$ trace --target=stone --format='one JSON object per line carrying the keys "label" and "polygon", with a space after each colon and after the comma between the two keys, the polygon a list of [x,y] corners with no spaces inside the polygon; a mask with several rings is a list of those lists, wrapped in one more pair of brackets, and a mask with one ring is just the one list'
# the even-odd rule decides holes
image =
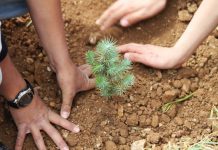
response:
{"label": "stone", "polygon": [[123,145],[126,144],[126,139],[125,138],[120,136],[119,139],[119,144]]}
{"label": "stone", "polygon": [[67,142],[69,146],[73,147],[77,145],[78,144],[78,140],[79,140],[77,136],[74,134],[69,134],[67,138],[66,139]]}
{"label": "stone", "polygon": [[180,10],[178,13],[178,19],[183,22],[189,22],[192,18],[193,15],[188,12],[188,10]]}
{"label": "stone", "polygon": [[139,121],[139,119],[137,115],[135,114],[137,113],[134,113],[129,116],[127,116],[127,120],[126,121],[127,125],[132,126],[137,126]]}
{"label": "stone", "polygon": [[180,80],[177,80],[173,81],[173,86],[176,88],[181,88],[182,86],[182,84]]}
{"label": "stone", "polygon": [[118,150],[117,146],[116,145],[113,141],[106,141],[105,144],[105,149],[108,150]]}
{"label": "stone", "polygon": [[131,150],[144,150],[144,146],[146,141],[147,140],[144,139],[136,141],[131,144]]}
{"label": "stone", "polygon": [[146,117],[147,116],[143,115],[139,117],[139,123],[140,127],[145,127],[147,125],[146,121]]}
{"label": "stone", "polygon": [[172,101],[179,95],[179,90],[175,89],[166,91],[165,92],[162,98],[162,101],[165,103]]}
{"label": "stone", "polygon": [[159,117],[157,115],[153,115],[155,116],[152,116],[151,126],[153,127],[157,127],[159,124]]}
{"label": "stone", "polygon": [[118,117],[122,117],[124,114],[124,109],[122,105],[118,105]]}
{"label": "stone", "polygon": [[187,3],[187,9],[189,13],[195,13],[198,8],[196,3]]}
{"label": "stone", "polygon": [[131,150],[129,146],[127,145],[120,145],[119,148],[119,150]]}
{"label": "stone", "polygon": [[125,130],[125,128],[121,128],[120,131],[120,135],[123,137],[127,138],[129,134],[127,127]]}
{"label": "stone", "polygon": [[183,83],[182,88],[182,90],[187,93],[189,93],[191,86],[191,81],[187,79],[182,79],[182,85]]}
{"label": "stone", "polygon": [[147,137],[147,141],[151,143],[152,144],[158,144],[160,140],[160,138],[161,138],[159,133],[150,133]]}

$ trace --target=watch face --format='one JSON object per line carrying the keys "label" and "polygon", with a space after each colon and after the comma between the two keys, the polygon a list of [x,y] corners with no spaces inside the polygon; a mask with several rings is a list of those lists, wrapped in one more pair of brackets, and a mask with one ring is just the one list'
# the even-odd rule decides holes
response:
{"label": "watch face", "polygon": [[31,92],[27,93],[20,98],[19,103],[18,102],[19,107],[24,107],[31,103],[31,102],[33,98],[33,94],[34,93]]}

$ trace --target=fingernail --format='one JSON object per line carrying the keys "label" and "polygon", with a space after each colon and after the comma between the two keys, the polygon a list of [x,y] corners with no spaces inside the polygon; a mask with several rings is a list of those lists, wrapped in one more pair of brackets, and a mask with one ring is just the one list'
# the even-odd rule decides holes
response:
{"label": "fingernail", "polygon": [[124,58],[128,60],[130,60],[129,57],[130,59],[130,55],[131,54],[127,53],[125,55],[124,53]]}
{"label": "fingernail", "polygon": [[74,127],[73,131],[76,133],[80,132],[80,130],[79,126],[75,126],[77,127]]}
{"label": "fingernail", "polygon": [[121,26],[124,26],[125,27],[129,25],[129,24],[128,20],[124,19],[123,18],[120,22]]}
{"label": "fingernail", "polygon": [[63,150],[69,150],[69,147],[64,147]]}
{"label": "fingernail", "polygon": [[100,19],[96,20],[96,24],[99,25],[100,25],[100,20],[98,20]]}
{"label": "fingernail", "polygon": [[69,117],[69,112],[64,112],[66,111],[62,112],[61,111],[61,116],[66,119]]}

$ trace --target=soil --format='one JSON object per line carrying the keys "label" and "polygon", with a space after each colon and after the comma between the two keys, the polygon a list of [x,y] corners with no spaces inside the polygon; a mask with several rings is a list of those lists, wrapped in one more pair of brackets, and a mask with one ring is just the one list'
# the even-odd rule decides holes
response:
{"label": "soil", "polygon": [[[152,146],[156,150],[162,149],[163,145],[171,141],[178,141],[181,137],[186,136],[197,139],[203,135],[211,133],[212,129],[211,123],[208,119],[212,106],[218,106],[218,74],[217,70],[218,58],[218,30],[215,30],[204,42],[182,68],[169,70],[159,70],[150,68],[140,64],[134,64],[133,71],[136,78],[135,85],[123,97],[114,97],[111,101],[100,96],[99,92],[95,90],[79,93],[74,100],[74,104],[69,120],[79,124],[82,131],[78,134],[72,134],[62,128],[57,127],[73,150],[91,150],[96,149],[117,150],[129,150],[134,141],[145,139],[145,146],[149,147]],[[114,0],[63,0],[62,3],[65,23],[66,35],[72,60],[77,64],[80,65],[85,63],[85,52],[90,49],[94,48],[97,41],[105,36],[112,36],[121,44],[133,42],[147,44],[154,44],[164,46],[173,46],[176,41],[181,35],[200,3],[200,1],[179,0],[169,1],[164,11],[157,16],[125,29],[117,26],[104,33],[100,32],[98,27],[95,25],[95,21],[100,15]],[[49,66],[48,60],[41,46],[34,29],[33,24],[27,27],[26,24],[30,19],[28,15],[18,19],[12,19],[3,23],[3,32],[6,37],[9,48],[9,52],[16,66],[25,78],[32,82],[38,88],[40,96],[48,106],[58,112],[60,111],[61,99],[61,93],[56,81],[55,75],[51,70]],[[0,140],[12,149],[14,145],[16,137],[16,128],[8,111],[4,107],[3,103],[0,103]],[[189,100],[174,106],[166,113],[161,112],[161,106],[165,103],[174,100],[194,91],[194,96]],[[31,135],[28,135],[23,149],[32,150],[36,149]],[[48,149],[53,150],[57,148],[49,137],[43,134]]]}

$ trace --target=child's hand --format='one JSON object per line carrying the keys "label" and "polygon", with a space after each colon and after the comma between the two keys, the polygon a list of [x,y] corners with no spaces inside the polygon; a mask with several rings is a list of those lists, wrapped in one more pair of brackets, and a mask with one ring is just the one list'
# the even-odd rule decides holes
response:
{"label": "child's hand", "polygon": [[59,85],[62,91],[63,100],[61,110],[61,116],[64,118],[68,118],[70,114],[72,103],[72,102],[77,92],[89,90],[95,87],[95,79],[90,79],[89,77],[91,74],[91,69],[89,65],[83,65],[77,68],[75,65],[71,64],[70,66],[67,66],[67,64],[61,72],[57,72],[57,77]]}
{"label": "child's hand", "polygon": [[155,15],[161,11],[165,7],[167,0],[118,0],[107,9],[96,22],[97,24],[101,26],[101,30],[104,30],[110,27],[119,21],[120,21],[121,26],[126,27],[145,19],[149,18]]}
{"label": "child's hand", "polygon": [[180,50],[173,47],[169,48],[152,45],[143,45],[137,44],[131,43],[133,44],[129,44],[123,45],[119,47],[119,51],[120,53],[124,53],[124,57],[128,59],[133,62],[138,62],[143,64],[149,66],[160,69],[165,69],[176,68],[180,66],[186,60],[180,52]]}

